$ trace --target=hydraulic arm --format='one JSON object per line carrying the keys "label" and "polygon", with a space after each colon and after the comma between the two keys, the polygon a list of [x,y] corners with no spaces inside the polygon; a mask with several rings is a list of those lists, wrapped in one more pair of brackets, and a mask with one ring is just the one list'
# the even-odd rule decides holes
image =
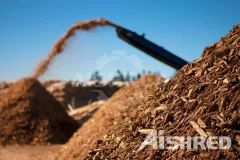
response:
{"label": "hydraulic arm", "polygon": [[157,59],[178,70],[188,63],[188,62],[177,56],[168,51],[162,47],[159,46],[144,38],[144,36],[139,35],[136,33],[121,27],[117,26],[116,29],[118,36],[125,41],[137,48]]}

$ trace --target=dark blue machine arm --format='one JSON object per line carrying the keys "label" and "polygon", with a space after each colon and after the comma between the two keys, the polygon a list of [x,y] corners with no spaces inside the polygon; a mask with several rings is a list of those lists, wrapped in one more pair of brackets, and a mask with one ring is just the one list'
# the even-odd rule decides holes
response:
{"label": "dark blue machine arm", "polygon": [[157,59],[178,70],[188,63],[188,62],[175,55],[164,49],[164,48],[157,45],[144,38],[144,36],[141,36],[131,31],[121,27],[117,27],[116,29],[118,36],[122,39],[126,41],[130,44]]}

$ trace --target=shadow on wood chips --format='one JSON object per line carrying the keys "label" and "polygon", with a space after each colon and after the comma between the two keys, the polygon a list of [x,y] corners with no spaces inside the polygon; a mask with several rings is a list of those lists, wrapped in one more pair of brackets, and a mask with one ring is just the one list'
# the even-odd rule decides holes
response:
{"label": "shadow on wood chips", "polygon": [[64,109],[60,104],[53,96],[48,93],[45,89],[36,79],[30,78],[25,78],[15,83],[10,87],[2,91],[0,95],[0,126],[1,130],[0,135],[0,144],[4,145],[9,144],[46,144],[50,143],[54,144],[65,143],[72,135],[78,128],[78,124],[70,117],[68,115]]}
{"label": "shadow on wood chips", "polygon": [[[182,68],[169,82],[160,86],[153,97],[149,98],[147,102],[139,109],[135,110],[131,119],[126,121],[122,124],[113,132],[105,136],[105,140],[95,145],[89,152],[84,159],[155,159],[153,160],[162,159],[214,159],[240,159],[240,93],[240,25],[237,25],[224,37],[217,43],[206,48],[200,58]],[[203,134],[210,136],[229,136],[232,141],[232,147],[228,150],[222,150],[218,149],[214,150],[167,150],[153,150],[151,145],[139,152],[137,151],[141,143],[145,140],[146,136],[139,133],[144,129],[164,129],[166,136],[170,135],[177,136],[195,136]],[[195,129],[197,124],[199,130]]]}

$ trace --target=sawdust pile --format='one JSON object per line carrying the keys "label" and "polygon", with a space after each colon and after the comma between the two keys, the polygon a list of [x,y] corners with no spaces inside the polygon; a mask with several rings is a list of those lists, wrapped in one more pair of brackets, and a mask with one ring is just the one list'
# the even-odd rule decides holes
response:
{"label": "sawdust pile", "polygon": [[36,79],[30,78],[25,78],[20,80],[15,83],[10,87],[2,91],[0,95],[0,130],[1,128],[0,137],[0,144],[4,145],[7,144],[32,144],[65,143],[72,135],[78,128],[78,124],[70,117],[67,114],[59,102],[56,101],[53,96],[48,93],[44,88]]}
{"label": "sawdust pile", "polygon": [[[91,150],[85,159],[155,159],[174,159],[178,158],[185,159],[240,159],[240,68],[240,25],[237,25],[224,37],[217,43],[209,47],[205,48],[201,58],[182,68],[168,83],[160,85],[154,96],[150,97],[146,103],[141,108],[134,111],[133,117],[129,120],[124,122],[114,133],[108,134],[103,142],[99,143]],[[152,128],[158,130],[163,129],[165,136],[171,135],[176,136],[201,136],[205,137],[212,136],[229,136],[232,140],[232,147],[228,150],[204,150],[198,149],[188,150],[153,150],[152,146],[148,146],[143,150],[138,152],[139,147],[146,137],[143,132],[150,132]]]}
{"label": "sawdust pile", "polygon": [[84,123],[81,128],[77,131],[67,144],[53,159],[61,160],[70,159],[75,159],[77,160],[82,158],[86,155],[88,151],[96,142],[101,143],[103,136],[117,127],[120,127],[123,120],[131,114],[132,110],[140,105],[142,105],[149,95],[154,92],[158,83],[164,81],[161,77],[153,75],[146,75],[134,82],[133,82],[126,86],[122,88],[118,91],[98,109],[91,119]]}
{"label": "sawdust pile", "polygon": [[74,36],[75,32],[78,30],[89,30],[98,26],[113,26],[115,27],[116,25],[104,19],[100,19],[98,20],[90,20],[86,22],[79,22],[71,27],[70,28],[64,35],[64,36],[59,39],[54,46],[52,50],[49,54],[47,58],[42,61],[37,67],[35,70],[33,77],[37,78],[43,74],[47,71],[48,67],[51,63],[55,56],[59,54],[63,51],[66,46],[66,42],[70,37]]}

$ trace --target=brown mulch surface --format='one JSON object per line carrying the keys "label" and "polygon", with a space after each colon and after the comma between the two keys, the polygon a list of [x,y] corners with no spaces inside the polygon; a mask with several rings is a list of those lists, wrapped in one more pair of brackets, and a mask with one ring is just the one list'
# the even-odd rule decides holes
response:
{"label": "brown mulch surface", "polygon": [[[240,159],[240,68],[240,25],[237,25],[224,37],[218,43],[206,48],[200,58],[182,68],[168,83],[160,85],[154,96],[151,96],[143,106],[135,110],[133,116],[118,127],[118,129],[106,136],[104,141],[95,145],[95,146],[89,153],[85,159],[176,159]],[[151,145],[138,153],[139,145],[145,140],[146,135],[140,133],[145,129],[164,129],[164,135],[183,136],[229,136],[232,140],[232,147],[228,150],[174,150],[153,150]]]}
{"label": "brown mulch surface", "polygon": [[153,75],[145,75],[138,80],[134,82],[132,82],[128,85],[122,88],[118,91],[98,109],[91,119],[86,122],[82,126],[77,132],[70,140],[61,150],[61,151],[54,156],[53,159],[61,160],[70,159],[75,159],[77,160],[82,158],[86,155],[88,151],[96,142],[99,143],[102,141],[104,135],[108,133],[114,129],[112,128],[120,127],[122,120],[128,117],[132,110],[140,105],[142,105],[149,95],[154,92],[158,83],[164,81],[161,77]]}
{"label": "brown mulch surface", "polygon": [[0,130],[1,128],[0,137],[0,144],[4,145],[9,144],[45,144],[52,143],[56,144],[61,143],[65,143],[72,135],[78,128],[78,123],[68,116],[68,115],[58,101],[56,101],[54,97],[48,93],[45,89],[36,79],[30,78],[24,78],[15,83],[10,87],[2,91],[0,95]]}

